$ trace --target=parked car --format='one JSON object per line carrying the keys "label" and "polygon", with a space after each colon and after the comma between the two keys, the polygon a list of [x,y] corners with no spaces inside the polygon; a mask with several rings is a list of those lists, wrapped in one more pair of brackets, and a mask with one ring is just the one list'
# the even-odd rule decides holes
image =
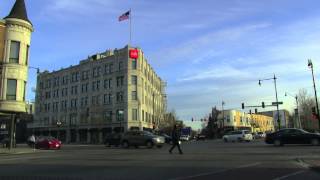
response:
{"label": "parked car", "polygon": [[190,140],[190,136],[188,135],[181,135],[180,138],[181,141],[189,141]]}
{"label": "parked car", "polygon": [[105,146],[109,147],[113,145],[116,146],[122,145],[121,144],[122,134],[120,133],[110,133],[112,134],[108,134],[105,139],[104,142]]}
{"label": "parked car", "polygon": [[172,144],[172,137],[164,133],[160,135],[163,136],[165,139],[165,143],[170,144]]}
{"label": "parked car", "polygon": [[249,142],[253,140],[253,137],[249,130],[240,130],[236,131],[232,131],[223,136],[223,140],[226,142],[231,142],[229,141],[233,142],[237,141],[242,142],[240,141],[245,141]]}
{"label": "parked car", "polygon": [[61,148],[61,144],[63,144],[59,140],[53,137],[49,137],[43,136],[44,137],[40,137],[36,140],[35,147],[35,148],[40,149],[59,149]]}
{"label": "parked car", "polygon": [[205,140],[206,138],[206,136],[202,134],[198,134],[196,137],[197,142],[198,141],[201,140]]}
{"label": "parked car", "polygon": [[3,148],[9,147],[9,145],[10,141],[8,137],[4,137],[1,141],[1,144]]}
{"label": "parked car", "polygon": [[165,142],[165,138],[161,136],[154,135],[153,133],[146,131],[129,131],[125,133],[124,134],[122,138],[121,143],[124,148],[129,148],[129,146],[133,146],[137,148],[137,147],[142,146],[148,146],[146,147],[151,148],[154,146],[158,146],[156,147],[161,148]]}
{"label": "parked car", "polygon": [[307,132],[301,129],[291,128],[286,128],[266,135],[265,142],[268,144],[273,144],[276,146],[281,146],[285,144],[306,144],[319,145],[320,143],[320,134]]}
{"label": "parked car", "polygon": [[259,138],[265,138],[266,137],[266,133],[262,132],[258,132],[257,134]]}

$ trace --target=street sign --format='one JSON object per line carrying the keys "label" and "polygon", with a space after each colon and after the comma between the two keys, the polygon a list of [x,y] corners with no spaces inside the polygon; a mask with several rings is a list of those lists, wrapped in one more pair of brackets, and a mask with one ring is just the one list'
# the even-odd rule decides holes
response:
{"label": "street sign", "polygon": [[276,104],[280,105],[284,103],[283,102],[272,102],[272,105],[278,105]]}

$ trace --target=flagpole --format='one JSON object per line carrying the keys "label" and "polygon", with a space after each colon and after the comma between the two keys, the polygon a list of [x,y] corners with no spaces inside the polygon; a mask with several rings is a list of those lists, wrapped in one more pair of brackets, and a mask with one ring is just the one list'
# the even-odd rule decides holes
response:
{"label": "flagpole", "polygon": [[130,33],[129,46],[131,45],[132,35],[132,25],[131,20],[132,22],[132,18],[131,7],[129,11],[130,12],[129,15],[130,20],[129,24],[130,28],[129,26]]}

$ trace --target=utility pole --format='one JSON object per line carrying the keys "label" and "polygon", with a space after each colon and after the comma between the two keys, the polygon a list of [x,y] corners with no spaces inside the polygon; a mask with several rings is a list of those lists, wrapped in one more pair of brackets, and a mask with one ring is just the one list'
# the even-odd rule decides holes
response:
{"label": "utility pole", "polygon": [[315,96],[316,104],[317,114],[316,116],[318,120],[319,128],[320,130],[320,122],[319,111],[319,107],[318,103],[317,94],[315,80],[313,66],[312,60],[310,58],[308,61],[308,67],[310,67],[312,72],[313,84]]}
{"label": "utility pole", "polygon": [[226,102],[222,101],[222,129],[224,132],[224,107],[225,103]]}
{"label": "utility pole", "polygon": [[271,78],[259,80],[259,84],[261,87],[261,82],[265,80],[273,80],[274,82],[275,91],[276,99],[277,115],[278,130],[282,129],[281,128],[280,117],[279,108],[279,104],[277,90],[277,86],[276,79],[277,79],[275,75],[275,73],[273,78]]}

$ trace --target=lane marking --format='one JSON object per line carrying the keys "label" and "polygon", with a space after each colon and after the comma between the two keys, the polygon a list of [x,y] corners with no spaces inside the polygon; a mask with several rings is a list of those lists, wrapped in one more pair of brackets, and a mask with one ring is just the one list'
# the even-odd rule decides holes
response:
{"label": "lane marking", "polygon": [[257,163],[248,164],[239,166],[235,168],[231,168],[219,170],[211,172],[203,173],[198,174],[194,175],[187,176],[174,178],[168,180],[184,180],[197,178],[205,176],[217,174],[229,171],[238,169],[251,167],[256,166],[262,164],[259,162],[255,162]]}
{"label": "lane marking", "polygon": [[279,177],[272,179],[275,180],[280,180],[285,179],[290,177],[295,176],[299,174],[301,174],[307,172],[306,170],[302,170],[292,173]]}

